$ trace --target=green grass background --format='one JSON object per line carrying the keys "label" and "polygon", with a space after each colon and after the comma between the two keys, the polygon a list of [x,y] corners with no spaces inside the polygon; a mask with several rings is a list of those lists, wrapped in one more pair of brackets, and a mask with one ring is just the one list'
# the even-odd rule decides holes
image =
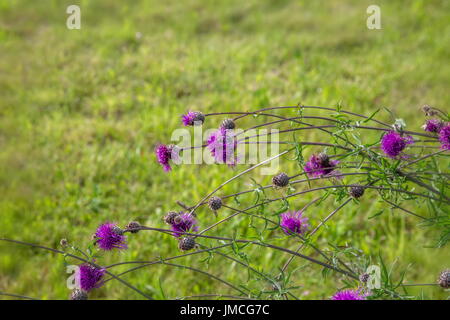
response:
{"label": "green grass background", "polygon": [[[162,227],[161,216],[168,211],[176,208],[176,199],[192,204],[214,187],[237,172],[221,166],[183,166],[166,175],[154,160],[153,149],[157,142],[168,142],[172,131],[180,126],[179,115],[189,109],[208,112],[253,110],[268,106],[304,104],[334,107],[340,103],[345,109],[369,115],[379,107],[388,107],[407,122],[409,128],[418,130],[423,121],[419,106],[428,104],[445,109],[449,105],[450,1],[184,1],[7,1],[0,2],[0,236],[58,247],[62,237],[84,248],[98,224],[107,221],[115,221],[122,225],[137,219],[143,224]],[[318,235],[318,243],[326,247],[328,242],[360,248],[368,255],[375,256],[380,252],[389,265],[398,259],[399,271],[409,266],[406,283],[432,283],[450,260],[449,248],[434,249],[437,231],[419,225],[416,219],[389,210],[375,219],[367,218],[385,206],[372,193],[360,204],[351,204]],[[62,257],[39,250],[0,242],[0,291],[47,299],[66,299],[69,293],[65,284],[66,276]],[[204,293],[234,293],[221,284],[190,271],[155,265],[127,275],[125,279],[157,298],[171,298]],[[178,254],[176,242],[170,237],[148,232],[130,236],[128,251],[105,255],[98,263],[132,260],[149,260]],[[327,298],[343,284],[336,275],[322,278],[320,268],[295,259],[293,266],[301,268],[293,274],[292,284],[303,286],[294,293],[303,298]],[[250,247],[246,251],[254,266],[275,274],[287,255]],[[209,267],[210,272],[236,283],[245,283],[248,271],[216,256]],[[125,299],[141,298],[118,282],[110,282],[92,294],[92,298]],[[253,235],[245,217],[220,227],[214,234],[231,236],[236,229],[242,238]],[[65,8],[72,3],[81,5],[82,30],[67,30]],[[382,30],[367,30],[366,9],[371,3],[381,6]],[[449,295],[434,286],[410,291],[428,298],[445,298]],[[330,201],[309,211],[313,222],[329,213],[336,205]],[[224,194],[248,188],[250,180],[247,176],[225,189]],[[206,268],[199,255],[177,261],[183,264]],[[217,220],[206,210],[200,213],[201,226],[207,226]],[[311,195],[291,201],[292,207],[300,207],[312,199]],[[292,240],[283,238],[278,241],[291,249],[297,246]],[[283,169],[295,174],[296,167],[286,160]],[[257,175],[253,178],[264,185],[270,178]],[[415,203],[416,212],[426,215],[427,211]],[[258,289],[264,286],[256,281],[248,285]],[[210,126],[218,125],[218,118],[207,122]],[[241,126],[255,123],[248,119]],[[221,218],[230,212],[220,211]]]}

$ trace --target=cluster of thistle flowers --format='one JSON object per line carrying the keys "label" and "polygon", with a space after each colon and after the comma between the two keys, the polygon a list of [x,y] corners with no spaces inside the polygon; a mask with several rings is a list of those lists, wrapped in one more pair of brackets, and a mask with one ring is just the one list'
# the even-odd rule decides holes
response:
{"label": "cluster of thistle flowers", "polygon": [[[224,163],[234,167],[236,163],[236,156],[235,151],[237,143],[233,131],[236,125],[234,119],[225,119],[217,130],[206,140],[206,145],[217,163]],[[178,241],[178,248],[182,251],[188,251],[198,247],[195,234],[198,230],[198,222],[194,210],[178,212],[172,211],[166,214],[163,220],[170,227],[171,233]],[[135,233],[143,229],[138,222],[131,222],[123,230],[113,223],[101,224],[94,235],[95,243],[102,251],[123,250],[127,248],[126,232]],[[88,292],[102,285],[106,270],[91,263],[85,263],[80,266],[76,274],[77,282],[80,286],[72,293],[72,299],[86,299]],[[388,158],[402,160],[408,157],[403,153],[407,147],[415,142],[413,138],[394,126],[394,129],[386,131],[381,138],[380,149]],[[305,173],[311,178],[341,177],[337,167],[340,162],[332,159],[325,152],[311,154],[304,166]],[[302,210],[291,210],[280,214],[279,229],[287,235],[306,236],[310,229],[309,219]],[[450,150],[450,124],[436,117],[438,112],[429,107],[424,107],[425,114],[430,117],[424,125],[424,130],[436,135],[440,142],[442,150]],[[177,156],[177,146],[159,144],[155,151],[157,160],[166,172],[171,170],[171,163]],[[331,298],[335,300],[364,300],[370,294],[363,286],[359,288],[339,291]],[[184,126],[202,125],[208,115],[197,112],[190,111],[181,117]],[[272,183],[275,188],[285,188],[289,186],[291,177],[282,172],[272,177]],[[223,207],[223,198],[216,196],[211,196],[207,202],[210,209],[215,213]],[[357,199],[363,196],[366,186],[358,185],[352,185],[347,192],[352,198]],[[449,270],[444,270],[439,278],[439,285],[444,288],[449,288]],[[367,275],[362,274],[360,280],[363,284],[367,280]]]}

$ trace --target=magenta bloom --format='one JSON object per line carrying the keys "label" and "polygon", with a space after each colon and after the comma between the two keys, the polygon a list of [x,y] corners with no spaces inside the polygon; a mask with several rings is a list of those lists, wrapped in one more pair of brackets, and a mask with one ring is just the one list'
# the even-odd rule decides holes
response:
{"label": "magenta bloom", "polygon": [[339,291],[333,295],[332,300],[366,300],[366,295],[362,294],[359,290],[353,290],[347,289],[349,290],[345,290]]}
{"label": "magenta bloom", "polygon": [[158,162],[162,165],[165,172],[167,172],[171,170],[171,165],[170,167],[169,161],[173,159],[174,153],[174,146],[172,145],[165,145],[161,144],[159,145],[158,145],[155,151],[157,158]]}
{"label": "magenta bloom", "polygon": [[189,111],[187,114],[183,115],[182,116],[182,122],[184,126],[192,126],[197,123],[201,124],[204,122],[205,118],[205,117],[202,113],[198,112]]}
{"label": "magenta bloom", "polygon": [[396,158],[405,149],[407,145],[413,143],[413,140],[411,136],[403,137],[398,133],[394,131],[390,131],[383,135],[381,142],[381,148],[386,155],[391,158]]}
{"label": "magenta bloom", "polygon": [[305,165],[304,169],[310,177],[318,177],[327,175],[331,174],[334,170],[339,161],[335,160],[330,160],[326,154],[322,153],[318,155],[313,154],[310,159]]}
{"label": "magenta bloom", "polygon": [[210,150],[212,155],[217,163],[225,163],[231,166],[236,165],[236,158],[235,153],[237,145],[237,142],[232,129],[227,129],[222,127],[211,134],[207,141],[207,145]]}
{"label": "magenta bloom", "polygon": [[281,221],[280,225],[283,230],[286,234],[290,235],[294,233],[299,234],[304,234],[308,230],[309,226],[308,222],[308,218],[302,216],[303,212],[301,211],[294,211],[281,214]]}
{"label": "magenta bloom", "polygon": [[442,121],[438,119],[430,119],[426,121],[426,122],[422,127],[425,131],[432,132],[436,133],[439,132],[443,125]]}
{"label": "magenta bloom", "polygon": [[194,231],[194,232],[198,231],[198,227],[196,226],[197,222],[195,218],[189,213],[181,213],[176,217],[174,218],[172,224],[171,222],[171,227],[172,231],[177,231],[172,234],[176,237],[179,237],[183,235],[183,234],[177,232],[188,232]]}
{"label": "magenta bloom", "polygon": [[119,228],[118,228],[116,224],[110,223],[106,223],[99,226],[95,234],[96,242],[100,249],[108,251],[114,249],[114,248],[119,249],[127,249],[126,241],[126,237],[123,235],[123,231]]}
{"label": "magenta bloom", "polygon": [[79,286],[79,288],[85,291],[89,291],[95,288],[99,287],[103,284],[101,280],[106,271],[105,269],[100,269],[93,266],[89,264],[81,264],[75,273],[75,278],[76,282]]}
{"label": "magenta bloom", "polygon": [[441,143],[441,149],[446,150],[450,150],[450,124],[446,124],[439,132],[439,139]]}

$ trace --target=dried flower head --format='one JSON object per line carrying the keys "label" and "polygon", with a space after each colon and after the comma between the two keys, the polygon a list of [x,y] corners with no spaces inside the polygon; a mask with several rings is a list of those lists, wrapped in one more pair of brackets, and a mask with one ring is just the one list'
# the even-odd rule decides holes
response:
{"label": "dried flower head", "polygon": [[340,162],[336,160],[330,160],[329,156],[324,153],[320,153],[319,155],[313,154],[310,159],[305,165],[305,170],[310,177],[319,177],[329,175],[331,175],[335,169],[336,165]]}
{"label": "dried flower head", "polygon": [[339,291],[333,295],[332,300],[366,300],[366,295],[362,294],[359,290],[355,290],[347,289],[349,290],[345,290]]}
{"label": "dried flower head", "polygon": [[130,221],[126,226],[126,228],[129,232],[134,233],[135,233],[139,232],[141,226],[139,222],[135,221]]}
{"label": "dried flower head", "polygon": [[184,251],[188,251],[194,248],[195,248],[196,244],[195,239],[192,237],[184,237],[179,240],[179,244],[178,246],[180,250]]}
{"label": "dried flower head", "polygon": [[210,198],[208,202],[208,205],[211,210],[215,211],[219,210],[222,206],[222,199],[220,197],[214,196]]}
{"label": "dried flower head", "polygon": [[70,300],[88,300],[88,295],[86,291],[78,289],[74,289],[71,294],[70,296]]}
{"label": "dried flower head", "polygon": [[126,249],[127,247],[126,242],[126,238],[123,234],[123,232],[116,224],[112,223],[106,223],[99,226],[95,234],[96,243],[100,249],[108,251],[114,249]]}
{"label": "dried flower head", "polygon": [[235,124],[233,120],[231,119],[226,119],[222,122],[221,126],[222,128],[227,129],[235,129]]}
{"label": "dried flower head", "polygon": [[97,268],[89,264],[81,264],[75,273],[75,279],[80,289],[87,292],[95,288],[99,287],[103,284],[101,280],[106,271],[105,269]]}
{"label": "dried flower head", "polygon": [[450,150],[450,124],[446,124],[446,125],[442,127],[442,128],[439,132],[439,139],[441,143],[441,149],[446,150]]}
{"label": "dried flower head", "polygon": [[364,187],[359,185],[355,185],[351,187],[349,193],[353,198],[360,198],[364,193]]}
{"label": "dried flower head", "polygon": [[158,162],[162,165],[165,172],[167,172],[171,170],[172,169],[169,163],[169,161],[173,160],[178,159],[178,155],[179,149],[177,146],[173,145],[167,145],[161,144],[156,147],[155,152]]}
{"label": "dried flower head", "polygon": [[289,211],[280,215],[281,219],[280,225],[284,232],[289,235],[294,233],[297,234],[304,234],[308,230],[309,226],[307,217],[303,217],[303,211]]}
{"label": "dried flower head", "polygon": [[448,269],[443,271],[442,271],[440,275],[438,280],[438,284],[443,288],[447,289],[450,288],[450,269]]}
{"label": "dried flower head", "polygon": [[383,135],[381,142],[381,148],[386,155],[391,158],[395,158],[400,155],[407,145],[413,143],[413,139],[409,136],[403,137],[398,133],[394,131],[390,131]]}
{"label": "dried flower head", "polygon": [[203,124],[205,120],[205,116],[200,112],[193,111],[189,111],[187,114],[183,115],[182,116],[182,122],[184,126],[188,126],[199,125]]}
{"label": "dried flower head", "polygon": [[180,237],[184,231],[188,233],[193,231],[194,232],[198,231],[198,227],[196,226],[197,222],[193,215],[189,213],[180,213],[174,220],[171,226],[172,231],[176,231],[172,234],[176,237]]}
{"label": "dried flower head", "polygon": [[277,187],[284,187],[288,185],[289,183],[289,177],[286,173],[282,172],[273,177],[272,180],[273,185]]}
{"label": "dried flower head", "polygon": [[231,166],[236,165],[236,158],[235,153],[237,145],[236,138],[232,130],[221,127],[210,135],[207,141],[207,146],[211,152],[212,155],[217,163],[225,163]]}
{"label": "dried flower head", "polygon": [[438,133],[443,126],[444,124],[441,120],[437,119],[428,119],[424,125],[421,127],[426,131],[436,133]]}

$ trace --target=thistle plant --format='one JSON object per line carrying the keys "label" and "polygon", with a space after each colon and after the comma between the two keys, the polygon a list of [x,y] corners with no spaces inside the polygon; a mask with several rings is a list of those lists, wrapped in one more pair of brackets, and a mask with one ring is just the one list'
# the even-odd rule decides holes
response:
{"label": "thistle plant", "polygon": [[[448,163],[450,144],[450,116],[443,111],[426,105],[423,109],[425,115],[423,127],[413,131],[407,130],[404,121],[392,119],[392,124],[376,119],[380,110],[368,116],[346,111],[340,107],[332,108],[299,105],[266,108],[250,112],[229,112],[205,113],[190,111],[181,117],[181,126],[206,126],[211,119],[218,118],[221,124],[201,144],[190,147],[178,147],[171,144],[159,144],[155,150],[156,160],[167,174],[170,182],[170,171],[180,169],[173,165],[173,160],[182,158],[183,154],[199,148],[209,150],[216,165],[228,166],[235,174],[202,197],[188,204],[186,199],[177,199],[177,207],[164,214],[154,225],[146,226],[137,221],[122,221],[123,229],[113,223],[100,221],[91,246],[84,251],[64,241],[63,251],[9,239],[2,240],[38,247],[58,253],[80,262],[76,276],[80,285],[71,293],[71,299],[86,299],[90,292],[115,280],[148,299],[154,298],[121,278],[124,275],[155,264],[185,269],[202,274],[223,285],[223,292],[216,294],[205,294],[204,297],[220,296],[239,299],[300,299],[298,293],[309,288],[302,288],[291,282],[292,265],[306,264],[317,272],[317,277],[333,277],[341,283],[329,299],[339,300],[394,299],[414,299],[407,291],[408,286],[431,285],[437,290],[449,289],[449,271],[444,270],[435,277],[438,281],[428,284],[403,283],[407,270],[399,273],[400,280],[395,281],[380,255],[377,262],[358,248],[340,246],[323,241],[327,236],[327,228],[332,221],[339,221],[341,212],[350,204],[358,205],[368,197],[382,201],[384,208],[395,210],[409,216],[414,223],[437,230],[435,246],[444,248],[450,240],[450,199],[448,193]],[[102,256],[113,249],[124,250],[133,246],[133,234],[147,232],[149,240],[153,233],[162,233],[180,254],[151,261],[125,261],[107,266],[100,265]],[[280,140],[272,143],[283,149],[279,153],[250,166],[240,163],[239,146],[266,144],[270,132],[252,135],[245,134],[261,128],[277,128]],[[231,262],[248,272],[248,284],[233,284],[207,267],[211,259],[222,259],[226,264]],[[281,253],[278,270],[265,270],[263,266],[254,265],[248,253],[250,246]],[[221,226],[236,221],[252,230],[252,238],[241,238],[238,228],[234,234],[222,235],[219,231]],[[282,160],[280,168],[270,176],[271,184],[263,185],[257,169],[275,160]],[[244,179],[253,181],[253,187],[230,194],[223,193],[224,187]],[[177,264],[172,261],[193,255],[201,257],[205,268]],[[374,263],[381,265],[378,286],[371,286],[372,275],[366,273],[367,267]],[[428,215],[424,216],[411,209],[416,203],[427,207]],[[313,194],[314,198],[298,208],[296,200],[308,194]],[[322,218],[316,217],[316,213],[327,206],[334,208]],[[118,274],[111,272],[119,265],[130,265],[130,269]],[[313,134],[316,139],[309,141],[310,134],[301,134],[306,131]],[[376,219],[384,210],[371,217]],[[254,121],[252,126],[240,127]],[[321,238],[316,237],[320,230]]]}

